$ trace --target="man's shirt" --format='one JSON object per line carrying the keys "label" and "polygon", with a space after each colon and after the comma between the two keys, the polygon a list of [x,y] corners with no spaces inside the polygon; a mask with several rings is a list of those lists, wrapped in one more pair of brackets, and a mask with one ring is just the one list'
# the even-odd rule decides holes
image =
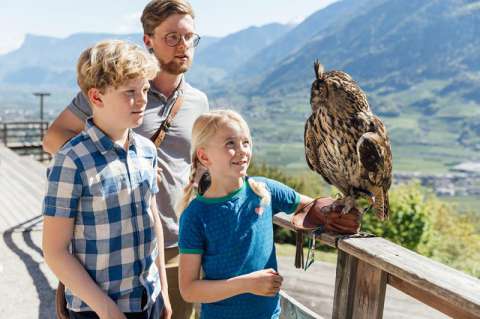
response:
{"label": "man's shirt", "polygon": [[[141,302],[142,294],[145,290],[149,298],[146,307],[151,306],[161,290],[158,271],[155,260],[158,255],[153,213],[150,206],[153,195],[158,192],[156,173],[157,160],[156,149],[152,142],[130,131],[128,138],[128,151],[114,142],[93,124],[93,120],[88,120],[84,131],[71,140],[56,154],[48,171],[47,193],[43,205],[43,214],[47,216],[74,218],[73,237],[71,243],[71,252],[81,263],[92,278],[118,305],[122,312],[142,312]],[[67,287],[66,292],[67,307],[74,311],[91,311],[88,305],[78,298]]]}

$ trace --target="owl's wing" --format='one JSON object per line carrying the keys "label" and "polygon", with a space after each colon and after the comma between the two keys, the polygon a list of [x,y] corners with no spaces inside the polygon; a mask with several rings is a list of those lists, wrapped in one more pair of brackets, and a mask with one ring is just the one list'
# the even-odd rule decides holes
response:
{"label": "owl's wing", "polygon": [[374,130],[363,134],[357,144],[357,152],[360,163],[364,170],[363,176],[369,180],[371,184],[370,189],[380,201],[376,205],[377,215],[382,219],[388,216],[388,190],[390,187],[392,179],[392,155],[389,140],[383,123],[375,116],[373,122]]}
{"label": "owl's wing", "polygon": [[304,140],[306,161],[310,169],[316,172],[322,176],[327,183],[332,184],[327,177],[326,173],[321,169],[324,167],[321,160],[319,157],[320,152],[319,147],[321,142],[319,141],[318,137],[320,133],[320,129],[316,125],[316,113],[313,113],[308,119],[305,124],[304,136]]}

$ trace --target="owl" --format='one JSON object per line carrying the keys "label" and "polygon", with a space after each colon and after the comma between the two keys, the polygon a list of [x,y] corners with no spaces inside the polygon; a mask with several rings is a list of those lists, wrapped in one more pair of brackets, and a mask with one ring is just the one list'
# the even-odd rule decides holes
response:
{"label": "owl", "polygon": [[324,72],[323,66],[316,60],[314,67],[316,78],[312,83],[310,101],[312,112],[305,125],[304,138],[306,160],[309,167],[323,177],[326,182],[334,186],[344,195],[332,205],[344,205],[343,212],[348,213],[350,209],[358,207],[357,200],[362,197],[366,197],[379,219],[383,220],[389,216],[389,206],[388,191],[391,185],[392,177],[392,155],[390,143],[386,128],[380,119],[372,113],[365,94],[354,80],[347,73],[339,71]]}

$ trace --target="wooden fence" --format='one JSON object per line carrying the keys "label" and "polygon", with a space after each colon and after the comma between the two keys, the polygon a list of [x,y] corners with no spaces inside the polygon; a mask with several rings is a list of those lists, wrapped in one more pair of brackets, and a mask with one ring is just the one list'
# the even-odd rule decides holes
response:
{"label": "wooden fence", "polygon": [[33,155],[36,160],[42,161],[46,161],[50,159],[50,155],[42,151],[42,142],[43,138],[48,128],[49,123],[44,121],[18,121],[14,122],[0,122],[0,140],[4,145],[13,150],[20,155]]}
{"label": "wooden fence", "polygon": [[[373,319],[382,318],[387,284],[436,309],[453,318],[471,319],[480,318],[480,280],[425,257],[382,238],[376,237],[348,236],[334,236],[330,234],[322,234],[316,238],[322,243],[338,249],[338,254],[332,319]],[[301,309],[295,311],[295,304],[288,296],[282,299],[282,304],[290,310],[291,317],[287,311],[282,318],[298,318],[313,319],[319,317],[308,313]],[[280,226],[294,231],[290,221],[290,217],[284,214],[278,214],[274,219],[274,223]]]}

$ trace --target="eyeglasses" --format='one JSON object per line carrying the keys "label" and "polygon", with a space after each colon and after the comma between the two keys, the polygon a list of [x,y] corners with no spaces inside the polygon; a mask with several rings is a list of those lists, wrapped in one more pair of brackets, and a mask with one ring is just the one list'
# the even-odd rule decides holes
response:
{"label": "eyeglasses", "polygon": [[201,38],[198,34],[192,33],[190,33],[183,35],[179,33],[175,32],[171,32],[171,33],[166,34],[164,38],[167,45],[171,47],[178,45],[182,38],[186,43],[188,47],[197,47]]}

